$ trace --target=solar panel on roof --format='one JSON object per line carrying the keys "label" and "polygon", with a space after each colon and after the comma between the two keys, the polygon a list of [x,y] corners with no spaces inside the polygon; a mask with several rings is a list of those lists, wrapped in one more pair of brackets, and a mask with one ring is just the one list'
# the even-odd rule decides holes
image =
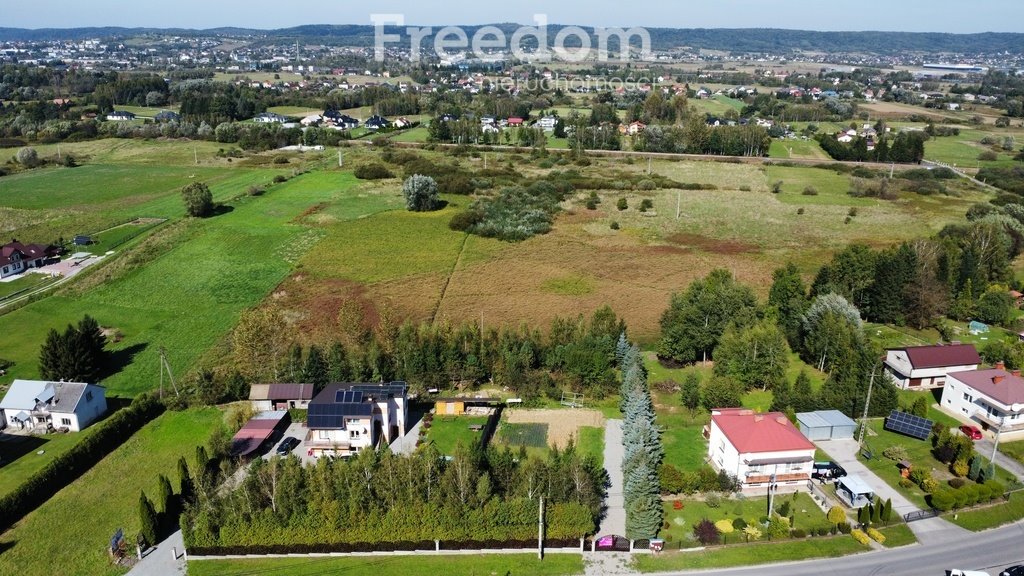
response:
{"label": "solar panel on roof", "polygon": [[923,440],[927,439],[931,432],[934,421],[914,415],[894,410],[890,415],[886,418],[884,428],[891,431]]}

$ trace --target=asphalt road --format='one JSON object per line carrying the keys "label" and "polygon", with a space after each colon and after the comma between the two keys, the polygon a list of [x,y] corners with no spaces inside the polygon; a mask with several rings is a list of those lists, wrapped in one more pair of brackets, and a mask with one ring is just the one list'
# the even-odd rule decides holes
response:
{"label": "asphalt road", "polygon": [[940,576],[950,569],[967,569],[984,571],[992,576],[996,576],[1009,565],[1024,564],[1024,520],[1005,527],[980,533],[971,533],[953,542],[939,542],[916,545],[840,558],[729,569],[664,573],[665,575],[702,574],[712,574],[716,576],[747,576],[754,574],[761,576],[872,576]]}

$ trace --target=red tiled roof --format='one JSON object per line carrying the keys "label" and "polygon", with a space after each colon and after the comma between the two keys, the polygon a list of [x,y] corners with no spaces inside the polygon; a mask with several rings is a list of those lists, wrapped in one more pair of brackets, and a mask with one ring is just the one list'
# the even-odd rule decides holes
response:
{"label": "red tiled roof", "polygon": [[776,412],[756,415],[752,410],[733,409],[714,410],[712,420],[735,447],[740,454],[751,453],[804,450],[814,450],[814,446],[782,413]]}
{"label": "red tiled roof", "polygon": [[984,369],[952,373],[947,376],[953,377],[981,393],[1007,406],[1011,406],[1015,404],[1024,404],[1024,378],[1000,369]]}
{"label": "red tiled roof", "polygon": [[938,368],[938,367],[976,365],[981,364],[981,358],[973,345],[966,344],[958,345],[943,345],[908,347],[904,349],[911,364],[915,369]]}

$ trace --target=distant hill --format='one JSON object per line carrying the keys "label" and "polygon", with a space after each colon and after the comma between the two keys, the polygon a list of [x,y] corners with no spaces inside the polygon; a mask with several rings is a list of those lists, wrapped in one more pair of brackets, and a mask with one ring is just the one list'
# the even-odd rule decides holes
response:
{"label": "distant hill", "polygon": [[[655,51],[681,47],[748,52],[788,53],[794,51],[853,52],[881,54],[908,53],[1024,53],[1024,33],[988,33],[968,34],[855,31],[834,32],[775,29],[683,29],[649,28]],[[92,38],[114,39],[149,35],[220,36],[259,38],[272,41],[297,40],[337,45],[371,46],[374,38],[374,27],[366,25],[304,25],[296,27],[272,30],[261,30],[227,27],[202,30],[178,29],[99,27],[60,29],[34,29],[0,28],[0,41],[78,40]],[[506,23],[496,25],[509,33],[519,25]],[[550,39],[564,26],[553,25],[548,28]],[[470,36],[483,26],[465,26]],[[389,33],[402,32],[398,29],[388,29]]]}

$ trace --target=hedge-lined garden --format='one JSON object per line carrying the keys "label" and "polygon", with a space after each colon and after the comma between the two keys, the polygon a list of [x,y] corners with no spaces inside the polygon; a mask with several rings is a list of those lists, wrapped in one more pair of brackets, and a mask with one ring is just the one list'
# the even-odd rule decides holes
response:
{"label": "hedge-lined garden", "polygon": [[255,460],[238,490],[221,493],[201,490],[196,505],[188,506],[182,517],[185,543],[193,553],[283,551],[338,551],[355,543],[371,543],[375,550],[435,541],[468,543],[529,541],[536,538],[540,496],[544,495],[546,537],[556,541],[572,541],[594,532],[604,497],[606,472],[589,458],[582,458],[572,449],[553,451],[548,459],[516,458],[510,450],[482,452],[460,446],[449,461],[428,444],[411,456],[398,456],[388,452],[365,451],[350,460],[321,459],[316,466],[304,467],[296,457]]}
{"label": "hedge-lined garden", "polygon": [[151,396],[144,395],[136,398],[129,407],[120,411],[96,426],[94,430],[78,444],[53,460],[17,488],[0,498],[0,529],[5,529],[43,503],[60,490],[72,482],[128,439],[140,428],[164,411],[164,406]]}

